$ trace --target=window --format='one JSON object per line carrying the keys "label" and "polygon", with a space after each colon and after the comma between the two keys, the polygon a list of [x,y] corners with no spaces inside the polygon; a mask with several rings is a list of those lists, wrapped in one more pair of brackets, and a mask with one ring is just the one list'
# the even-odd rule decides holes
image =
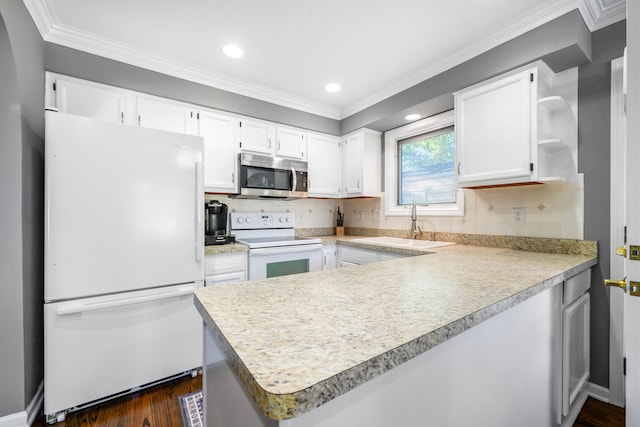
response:
{"label": "window", "polygon": [[456,198],[454,168],[455,158],[455,149],[454,130],[453,126],[422,134],[398,142],[398,205],[411,205],[414,200],[419,204],[431,204],[454,203]]}
{"label": "window", "polygon": [[385,215],[409,215],[414,198],[418,206],[418,214],[423,215],[464,215],[464,196],[461,190],[457,190],[455,178],[455,137],[453,123],[454,119],[453,110],[427,118],[387,132],[385,136]]}

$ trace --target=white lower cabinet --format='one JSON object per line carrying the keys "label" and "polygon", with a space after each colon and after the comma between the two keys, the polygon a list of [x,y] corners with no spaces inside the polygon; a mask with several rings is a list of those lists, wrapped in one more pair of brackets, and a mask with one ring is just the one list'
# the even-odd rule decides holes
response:
{"label": "white lower cabinet", "polygon": [[366,249],[357,247],[339,245],[337,249],[337,264],[341,267],[347,267],[401,258],[409,256],[410,255],[400,254],[379,250]]}
{"label": "white lower cabinet", "polygon": [[237,252],[237,253],[206,255],[205,260],[205,286],[211,286],[221,284],[242,282],[247,280],[247,252]]}
{"label": "white lower cabinet", "polygon": [[323,270],[328,270],[337,268],[337,244],[324,244],[323,247]]}
{"label": "white lower cabinet", "polygon": [[558,384],[556,422],[560,424],[571,414],[576,402],[590,376],[590,296],[589,292],[592,270],[588,269],[564,281],[562,285],[560,324],[559,332],[561,337],[560,353],[561,375]]}

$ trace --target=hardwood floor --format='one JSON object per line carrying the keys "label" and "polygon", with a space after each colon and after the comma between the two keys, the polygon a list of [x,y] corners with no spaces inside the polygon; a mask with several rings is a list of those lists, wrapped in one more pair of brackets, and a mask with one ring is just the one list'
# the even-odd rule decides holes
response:
{"label": "hardwood floor", "polygon": [[[53,424],[54,427],[178,427],[183,426],[178,397],[202,389],[202,376],[194,378],[187,377],[148,389],[139,393],[69,414],[64,422]],[[623,408],[619,408],[589,397],[582,409],[573,427],[625,427],[625,412]],[[48,426],[41,415],[31,427],[43,427]]]}
{"label": "hardwood floor", "polygon": [[[57,427],[183,427],[183,422],[178,397],[202,389],[202,375],[195,378],[187,377],[178,379],[171,382],[153,387],[132,395],[123,397],[80,411],[68,414],[64,422],[52,424]],[[44,416],[40,416],[31,427],[41,427],[48,426],[44,420]]]}
{"label": "hardwood floor", "polygon": [[608,404],[593,398],[589,397],[582,409],[573,427],[625,427],[625,410],[616,406]]}

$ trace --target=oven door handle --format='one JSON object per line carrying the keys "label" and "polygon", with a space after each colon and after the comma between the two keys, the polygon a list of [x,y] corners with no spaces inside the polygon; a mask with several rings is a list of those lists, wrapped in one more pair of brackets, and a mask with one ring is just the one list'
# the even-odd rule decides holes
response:
{"label": "oven door handle", "polygon": [[294,167],[291,167],[292,177],[292,186],[291,191],[296,191],[297,187],[297,176],[296,171]]}
{"label": "oven door handle", "polygon": [[266,256],[280,254],[300,254],[298,253],[313,251],[318,250],[322,250],[322,244],[305,244],[301,245],[285,246],[277,247],[263,248],[249,249],[249,257],[256,256]]}

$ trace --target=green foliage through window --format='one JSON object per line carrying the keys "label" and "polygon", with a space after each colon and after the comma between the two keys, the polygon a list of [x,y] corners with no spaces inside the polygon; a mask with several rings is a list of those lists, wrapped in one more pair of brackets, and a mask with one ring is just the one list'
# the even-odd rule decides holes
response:
{"label": "green foliage through window", "polygon": [[400,141],[398,141],[398,166],[399,175],[398,179],[399,197],[398,204],[403,205],[411,204],[414,200],[420,204],[431,204],[456,203],[456,197],[454,173],[455,155],[454,127],[448,127]]}

